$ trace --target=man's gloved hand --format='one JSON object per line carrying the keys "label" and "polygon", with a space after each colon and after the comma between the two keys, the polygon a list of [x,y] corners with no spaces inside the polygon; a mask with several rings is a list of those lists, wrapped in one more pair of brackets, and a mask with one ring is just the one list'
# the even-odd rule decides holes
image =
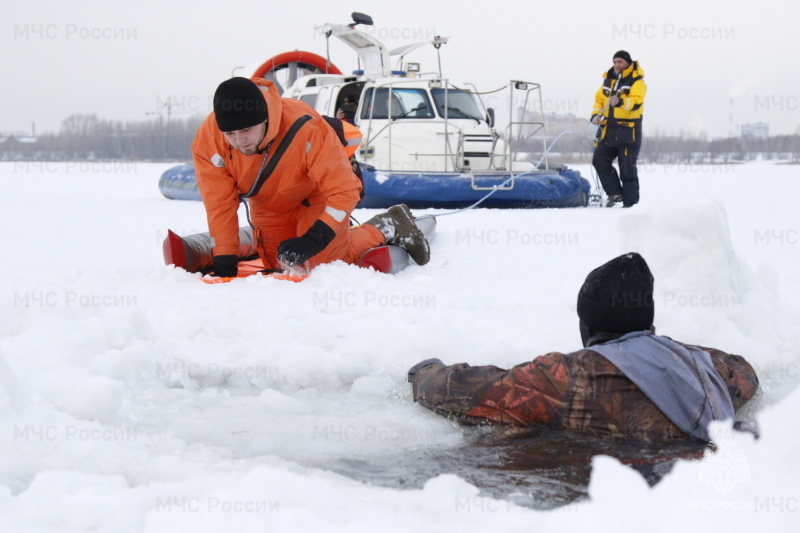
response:
{"label": "man's gloved hand", "polygon": [[279,244],[277,258],[280,264],[286,266],[300,265],[323,250],[336,236],[335,231],[322,221],[317,220],[312,227],[307,230],[305,234],[299,237],[288,239]]}
{"label": "man's gloved hand", "polygon": [[436,364],[444,366],[444,363],[440,359],[436,358],[432,358],[421,361],[408,370],[407,379],[408,383],[413,383],[415,377],[418,371],[427,366],[434,364]]}
{"label": "man's gloved hand", "polygon": [[235,255],[219,255],[213,257],[213,270],[212,275],[218,277],[236,277],[238,272],[238,257]]}

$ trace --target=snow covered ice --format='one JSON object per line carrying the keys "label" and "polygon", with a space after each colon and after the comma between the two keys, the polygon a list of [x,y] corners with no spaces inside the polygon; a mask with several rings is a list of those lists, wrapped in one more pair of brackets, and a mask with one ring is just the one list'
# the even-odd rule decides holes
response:
{"label": "snow covered ice", "polygon": [[[254,277],[222,285],[204,285],[193,275],[162,265],[161,244],[169,227],[182,235],[207,230],[201,203],[165,200],[157,190],[157,178],[169,163],[0,163],[0,215],[4,248],[0,297],[0,531],[286,531],[533,530],[673,531],[679,528],[737,531],[794,531],[800,516],[799,344],[800,234],[795,204],[800,191],[797,166],[759,162],[742,165],[641,166],[642,202],[633,209],[477,210],[439,219],[429,264],[389,276],[338,263],[319,267],[301,284]],[[508,367],[553,350],[571,351],[580,347],[575,306],[577,291],[589,270],[628,250],[642,253],[656,276],[656,325],[660,334],[746,356],[758,372],[762,390],[743,415],[757,421],[762,438],[732,432],[722,422],[713,428],[720,451],[701,460],[681,461],[652,489],[640,474],[606,455],[594,458],[588,498],[546,512],[519,505],[520,497],[494,498],[457,473],[438,473],[406,489],[356,480],[340,472],[389,464],[402,477],[401,462],[435,452],[458,454],[471,434],[413,403],[405,375],[408,368],[424,358]],[[358,210],[354,215],[363,222],[378,211]]]}

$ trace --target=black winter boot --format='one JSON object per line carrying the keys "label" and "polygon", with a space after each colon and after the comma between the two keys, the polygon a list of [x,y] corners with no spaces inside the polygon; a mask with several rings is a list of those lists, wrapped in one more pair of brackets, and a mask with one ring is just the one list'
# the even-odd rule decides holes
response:
{"label": "black winter boot", "polygon": [[607,199],[607,201],[605,207],[612,207],[618,203],[623,202],[622,195],[618,194],[616,195],[609,195]]}
{"label": "black winter boot", "polygon": [[424,265],[428,263],[430,258],[430,250],[428,241],[424,233],[416,224],[408,207],[404,203],[390,207],[387,212],[377,215],[370,219],[366,223],[374,226],[383,233],[387,244],[399,246],[405,250],[418,265]]}

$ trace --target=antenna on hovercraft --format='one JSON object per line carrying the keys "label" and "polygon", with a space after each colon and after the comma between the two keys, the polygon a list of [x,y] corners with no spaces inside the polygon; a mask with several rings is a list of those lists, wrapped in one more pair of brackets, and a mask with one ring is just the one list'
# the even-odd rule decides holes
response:
{"label": "antenna on hovercraft", "polygon": [[439,77],[442,78],[442,69],[441,64],[440,49],[442,45],[447,43],[448,39],[447,37],[443,38],[437,34],[434,38],[432,43],[437,52],[437,56],[439,71]]}
{"label": "antenna on hovercraft", "polygon": [[349,28],[352,29],[359,24],[369,25],[373,25],[373,21],[371,16],[362,13],[356,12],[352,12],[351,16],[354,22],[348,25]]}

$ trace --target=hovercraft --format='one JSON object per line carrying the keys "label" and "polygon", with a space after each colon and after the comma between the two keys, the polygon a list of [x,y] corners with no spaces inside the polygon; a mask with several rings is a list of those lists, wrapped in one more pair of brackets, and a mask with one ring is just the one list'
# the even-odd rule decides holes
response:
{"label": "hovercraft", "polygon": [[[509,105],[508,122],[499,132],[495,124],[495,109],[485,107],[474,85],[443,78],[440,73],[422,73],[419,64],[404,61],[410,52],[425,45],[433,45],[437,52],[449,38],[437,36],[430,40],[409,44],[390,51],[372,34],[355,29],[358,24],[372,24],[371,17],[353,12],[353,23],[348,25],[326,24],[316,29],[323,35],[340,39],[358,54],[360,69],[346,76],[326,58],[304,51],[283,53],[264,62],[253,73],[253,77],[262,77],[274,82],[284,98],[301,99],[322,115],[333,117],[350,102],[356,102],[346,117],[362,131],[363,138],[356,156],[363,174],[364,196],[358,207],[386,208],[402,202],[413,208],[463,208],[481,201],[481,207],[508,208],[575,207],[588,205],[591,185],[578,171],[564,167],[550,168],[540,84],[514,80],[507,85]],[[200,200],[192,165],[179,165],[164,172],[158,184],[162,194],[171,199]],[[392,58],[396,58],[396,70],[390,68]]]}

